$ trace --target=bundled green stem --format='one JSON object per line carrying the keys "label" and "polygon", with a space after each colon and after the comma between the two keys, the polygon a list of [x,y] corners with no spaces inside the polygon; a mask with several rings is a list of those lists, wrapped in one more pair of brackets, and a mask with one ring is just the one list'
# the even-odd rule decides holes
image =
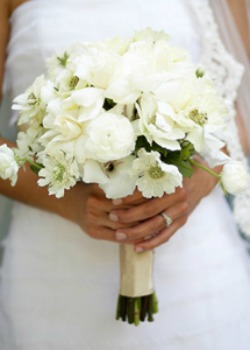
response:
{"label": "bundled green stem", "polygon": [[158,303],[157,298],[155,293],[146,296],[136,297],[130,297],[119,295],[118,299],[116,316],[116,320],[128,321],[129,324],[133,324],[138,326],[141,320],[143,322],[147,319],[150,323],[154,320],[152,315],[158,312]]}

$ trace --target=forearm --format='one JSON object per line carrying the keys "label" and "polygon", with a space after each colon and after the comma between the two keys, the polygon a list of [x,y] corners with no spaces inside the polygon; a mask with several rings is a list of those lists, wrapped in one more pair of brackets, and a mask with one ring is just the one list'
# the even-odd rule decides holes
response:
{"label": "forearm", "polygon": [[250,153],[250,149],[249,138],[247,134],[246,128],[242,119],[238,110],[237,114],[236,121],[238,129],[239,138],[241,143],[244,154],[248,156]]}
{"label": "forearm", "polygon": [[234,18],[236,24],[238,28],[242,41],[244,45],[249,58],[250,60],[250,49],[249,30],[249,26],[247,13],[247,9],[246,0],[227,0],[230,9]]}
{"label": "forearm", "polygon": [[0,38],[1,36],[0,45],[0,101],[2,97],[2,89],[1,89],[3,82],[4,68],[4,64],[6,56],[6,50],[9,34],[9,22],[8,24],[9,11],[8,0],[1,0],[0,3]]}
{"label": "forearm", "polygon": [[[39,187],[37,183],[37,175],[33,173],[27,165],[24,169],[20,169],[18,176],[18,180],[15,186],[11,186],[10,181],[0,179],[0,193],[5,196],[32,206],[58,214],[63,216],[63,205],[64,199],[60,200],[53,196],[49,196],[47,188],[43,187]],[[14,144],[2,138],[0,140],[0,145],[5,143],[9,146],[14,146]]]}

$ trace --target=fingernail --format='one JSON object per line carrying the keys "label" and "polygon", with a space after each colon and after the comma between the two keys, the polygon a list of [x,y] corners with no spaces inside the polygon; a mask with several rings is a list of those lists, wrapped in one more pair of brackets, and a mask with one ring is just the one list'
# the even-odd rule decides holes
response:
{"label": "fingernail", "polygon": [[110,220],[114,221],[118,221],[118,216],[112,213],[110,213],[109,216]]}
{"label": "fingernail", "polygon": [[141,247],[135,247],[135,251],[139,253],[143,251],[144,249]]}
{"label": "fingernail", "polygon": [[121,232],[117,232],[116,235],[116,239],[119,240],[123,240],[127,238],[127,235],[125,233]]}
{"label": "fingernail", "polygon": [[122,204],[122,199],[115,199],[111,202],[113,202],[113,205],[118,205]]}

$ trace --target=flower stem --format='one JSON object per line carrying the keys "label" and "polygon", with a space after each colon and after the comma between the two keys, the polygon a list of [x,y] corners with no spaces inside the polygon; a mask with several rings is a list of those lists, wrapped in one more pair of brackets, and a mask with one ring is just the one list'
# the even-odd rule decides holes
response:
{"label": "flower stem", "polygon": [[130,324],[139,325],[140,321],[145,321],[146,317],[149,322],[153,322],[153,314],[158,313],[157,299],[155,293],[149,295],[138,297],[127,297],[119,294],[116,313],[116,320],[122,319],[122,321],[126,321]]}
{"label": "flower stem", "polygon": [[209,168],[198,162],[191,158],[189,160],[191,163],[192,164],[197,167],[205,171],[211,175],[215,177],[220,180],[221,176],[222,175],[218,174]]}

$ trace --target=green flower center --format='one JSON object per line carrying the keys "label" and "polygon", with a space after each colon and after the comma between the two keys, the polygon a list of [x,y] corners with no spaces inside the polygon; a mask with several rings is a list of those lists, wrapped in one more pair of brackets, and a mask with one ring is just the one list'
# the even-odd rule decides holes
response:
{"label": "green flower center", "polygon": [[157,165],[153,165],[155,166],[150,166],[150,168],[148,170],[148,175],[152,178],[157,180],[158,179],[162,178],[164,175],[164,171],[162,171],[162,169]]}
{"label": "green flower center", "polygon": [[53,177],[55,181],[55,182],[62,183],[64,181],[64,177],[65,175],[66,169],[64,165],[60,163],[58,163],[53,172]]}
{"label": "green flower center", "polygon": [[207,120],[207,114],[205,113],[201,113],[196,109],[192,110],[189,114],[189,118],[195,122],[197,124],[201,126],[203,126]]}

